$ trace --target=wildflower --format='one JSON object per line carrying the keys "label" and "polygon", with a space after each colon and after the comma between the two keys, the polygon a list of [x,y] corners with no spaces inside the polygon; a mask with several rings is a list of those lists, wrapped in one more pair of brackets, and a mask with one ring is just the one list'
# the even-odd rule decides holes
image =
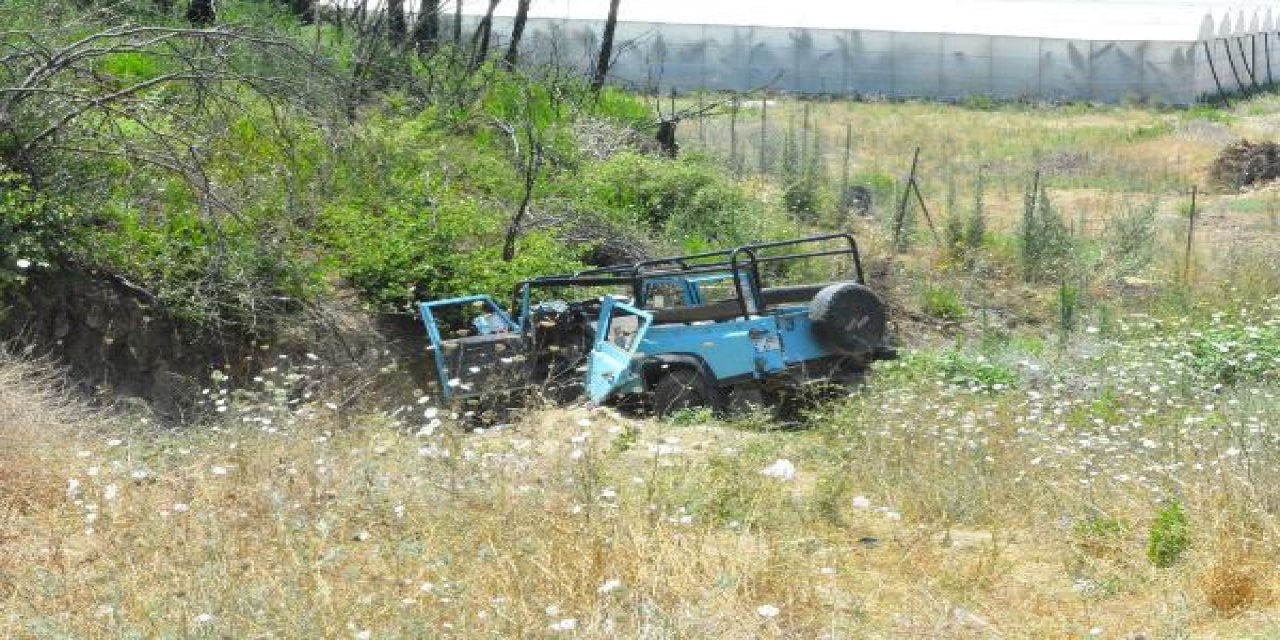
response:
{"label": "wildflower", "polygon": [[579,622],[574,618],[565,618],[548,626],[550,630],[556,632],[565,632],[575,630]]}
{"label": "wildflower", "polygon": [[772,618],[777,616],[780,614],[780,610],[777,606],[770,604],[764,604],[757,607],[756,612],[761,616],[767,618]]}
{"label": "wildflower", "polygon": [[187,513],[190,509],[189,505],[185,503],[176,503],[171,506],[173,512],[178,513]]}
{"label": "wildflower", "polygon": [[854,497],[852,500],[852,508],[860,510],[866,510],[871,508],[871,501],[864,496],[859,495]]}
{"label": "wildflower", "polygon": [[193,622],[197,624],[206,624],[211,622],[215,619],[213,615],[209,613],[201,613],[193,618]]}
{"label": "wildflower", "polygon": [[794,479],[796,475],[796,469],[793,463],[785,459],[779,459],[764,469],[760,473],[765,476],[774,478],[784,481],[790,481]]}
{"label": "wildflower", "polygon": [[659,456],[677,455],[681,453],[681,447],[678,445],[666,443],[660,443],[658,444],[649,446],[649,451]]}
{"label": "wildflower", "polygon": [[119,446],[123,444],[123,440],[117,438],[115,439],[111,439],[106,442],[108,447],[115,447]]}
{"label": "wildflower", "polygon": [[119,486],[115,484],[110,484],[105,487],[103,496],[106,501],[113,501],[119,496]]}
{"label": "wildflower", "polygon": [[16,265],[18,269],[24,270],[30,267],[32,263],[26,259],[21,258],[16,261]]}
{"label": "wildflower", "polygon": [[599,594],[608,594],[618,590],[622,587],[622,583],[620,579],[612,578],[605,581],[597,590]]}
{"label": "wildflower", "polygon": [[229,472],[228,468],[221,466],[215,466],[210,469],[210,474],[217,476],[226,476]]}

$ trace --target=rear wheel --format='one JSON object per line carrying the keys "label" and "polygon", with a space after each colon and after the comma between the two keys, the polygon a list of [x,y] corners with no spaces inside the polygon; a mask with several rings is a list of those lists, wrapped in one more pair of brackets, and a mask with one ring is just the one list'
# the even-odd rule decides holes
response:
{"label": "rear wheel", "polygon": [[707,408],[717,413],[723,412],[725,401],[724,393],[709,382],[705,376],[693,369],[685,368],[677,368],[664,373],[659,379],[653,390],[654,412],[662,418],[680,411]]}

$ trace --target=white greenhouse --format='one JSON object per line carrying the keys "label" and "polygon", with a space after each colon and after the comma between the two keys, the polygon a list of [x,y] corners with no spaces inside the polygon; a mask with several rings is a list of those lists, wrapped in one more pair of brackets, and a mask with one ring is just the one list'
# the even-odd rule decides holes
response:
{"label": "white greenhouse", "polygon": [[[1131,100],[1185,105],[1203,98],[1252,91],[1280,79],[1280,6],[1205,1],[1155,0],[900,0],[892,2],[797,0],[622,0],[612,81],[641,89],[710,90],[768,90],[809,94],[956,99],[978,96],[1006,99],[1113,102]],[[609,0],[534,0],[523,47],[529,56],[587,67],[597,48]],[[508,36],[515,1],[500,3],[494,28],[500,39]],[[476,23],[486,1],[466,0],[467,23]]]}

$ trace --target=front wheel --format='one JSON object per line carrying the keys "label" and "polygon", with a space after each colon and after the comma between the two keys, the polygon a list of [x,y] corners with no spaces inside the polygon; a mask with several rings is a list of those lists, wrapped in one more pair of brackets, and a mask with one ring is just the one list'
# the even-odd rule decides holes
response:
{"label": "front wheel", "polygon": [[665,417],[680,411],[707,408],[717,413],[723,413],[725,401],[724,393],[709,382],[705,376],[693,369],[679,368],[663,374],[653,389],[654,412],[660,417]]}

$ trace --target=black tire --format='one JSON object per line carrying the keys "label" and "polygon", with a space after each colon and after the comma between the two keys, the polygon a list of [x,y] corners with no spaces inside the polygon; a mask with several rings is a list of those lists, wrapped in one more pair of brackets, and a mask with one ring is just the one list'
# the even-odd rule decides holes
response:
{"label": "black tire", "polygon": [[810,304],[809,315],[816,337],[826,346],[834,351],[846,355],[870,358],[883,344],[887,329],[887,312],[883,301],[869,288],[858,283],[846,282],[829,285],[819,291]]}
{"label": "black tire", "polygon": [[661,418],[683,410],[708,408],[720,415],[724,409],[725,395],[707,380],[706,376],[691,368],[674,368],[662,374],[653,390],[654,413]]}

